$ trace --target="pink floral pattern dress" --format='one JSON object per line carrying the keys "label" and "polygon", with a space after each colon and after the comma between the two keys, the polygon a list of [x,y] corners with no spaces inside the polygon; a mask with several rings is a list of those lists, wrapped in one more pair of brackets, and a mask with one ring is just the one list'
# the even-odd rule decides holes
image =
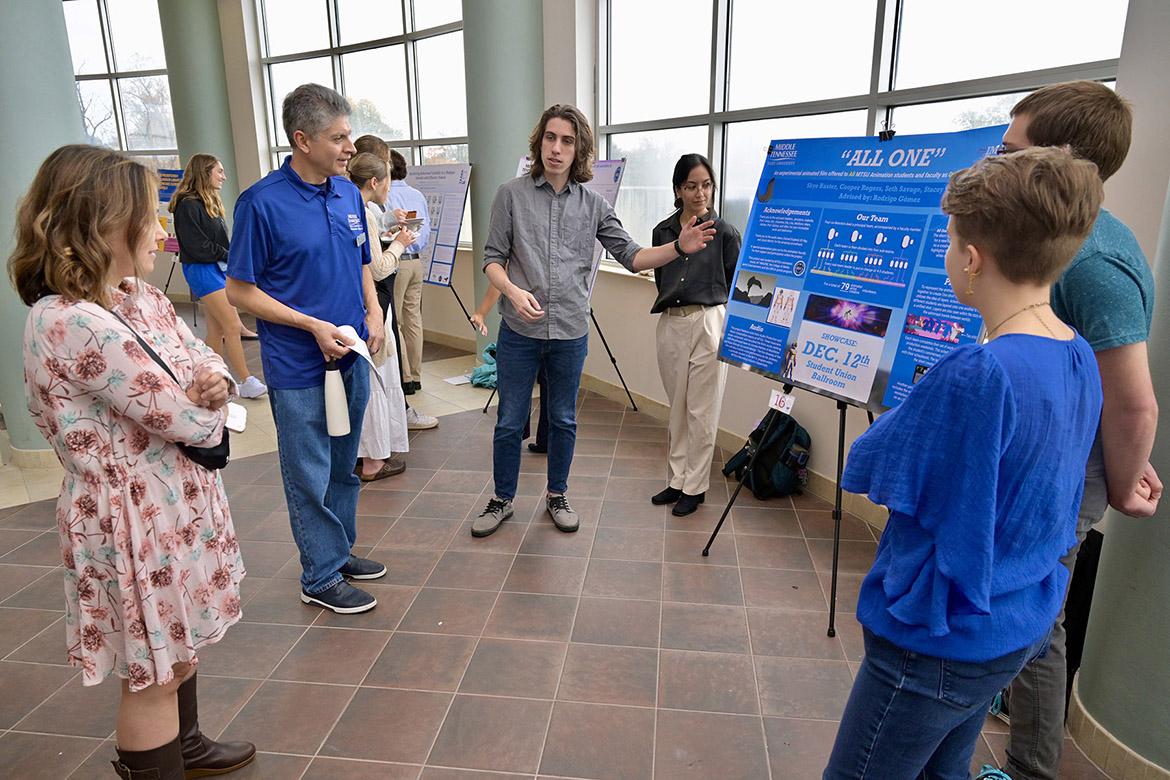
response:
{"label": "pink floral pattern dress", "polygon": [[192,463],[174,443],[201,445],[220,440],[227,414],[193,405],[184,392],[197,374],[207,369],[229,376],[225,363],[193,334],[159,290],[143,282],[128,280],[110,291],[115,311],[168,363],[182,388],[144,351],[126,325],[98,304],[48,296],[33,304],[25,329],[24,371],[29,408],[36,423],[57,454],[66,471],[56,511],[64,564],[68,661],[84,670],[83,683],[92,686],[112,674],[128,680],[132,691],[172,680],[175,662],[196,663],[196,648],[218,641],[241,616],[240,583],[245,573],[220,475]]}

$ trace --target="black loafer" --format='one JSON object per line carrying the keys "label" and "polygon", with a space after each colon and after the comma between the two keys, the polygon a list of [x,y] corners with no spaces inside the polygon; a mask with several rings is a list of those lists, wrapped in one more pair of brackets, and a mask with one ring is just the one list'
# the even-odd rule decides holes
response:
{"label": "black loafer", "polygon": [[699,505],[705,502],[705,492],[695,495],[691,495],[682,493],[672,510],[674,516],[685,516],[695,512]]}
{"label": "black loafer", "polygon": [[651,500],[654,505],[663,505],[675,503],[683,495],[682,491],[668,486],[667,488],[652,497]]}

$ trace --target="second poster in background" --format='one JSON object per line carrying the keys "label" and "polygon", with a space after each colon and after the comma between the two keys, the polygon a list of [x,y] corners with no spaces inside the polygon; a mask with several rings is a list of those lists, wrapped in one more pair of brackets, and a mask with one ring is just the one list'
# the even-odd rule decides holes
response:
{"label": "second poster in background", "polygon": [[772,141],[753,202],[729,301],[720,356],[723,360],[789,384],[876,411],[898,405],[933,364],[959,344],[974,342],[983,323],[975,310],[957,302],[944,269],[947,219],[939,204],[951,173],[969,166],[998,147],[1005,128],[1000,126],[954,133],[897,137],[884,143],[875,137]]}

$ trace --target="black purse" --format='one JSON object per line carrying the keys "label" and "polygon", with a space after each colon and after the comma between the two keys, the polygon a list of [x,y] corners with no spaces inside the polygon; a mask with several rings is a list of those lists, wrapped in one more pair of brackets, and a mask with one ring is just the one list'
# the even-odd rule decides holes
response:
{"label": "black purse", "polygon": [[[220,470],[227,466],[230,460],[229,432],[225,425],[222,432],[222,437],[218,444],[208,447],[202,447],[176,442],[177,447],[195,464],[210,471]],[[153,360],[161,366],[180,388],[182,387],[177,378],[161,358],[124,319],[115,312],[110,312],[130,330],[139,344]]]}

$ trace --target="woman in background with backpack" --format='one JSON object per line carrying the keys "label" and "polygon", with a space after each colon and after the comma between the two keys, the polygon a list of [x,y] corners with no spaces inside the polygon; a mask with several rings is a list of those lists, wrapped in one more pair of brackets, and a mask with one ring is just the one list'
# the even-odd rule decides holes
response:
{"label": "woman in background with backpack", "polygon": [[[670,407],[669,428],[669,485],[650,500],[656,505],[674,504],[672,515],[688,516],[704,501],[709,479],[727,366],[717,360],[726,305],[742,241],[738,230],[718,217],[712,207],[716,185],[715,174],[709,161],[701,154],[685,154],[677,161],[672,178],[676,211],[653,229],[652,246],[675,244],[680,257],[654,270],[658,294],[650,313],[660,313],[656,336],[658,364]],[[698,254],[684,255],[676,243],[683,227],[694,217],[698,222],[714,220],[715,235]]]}

